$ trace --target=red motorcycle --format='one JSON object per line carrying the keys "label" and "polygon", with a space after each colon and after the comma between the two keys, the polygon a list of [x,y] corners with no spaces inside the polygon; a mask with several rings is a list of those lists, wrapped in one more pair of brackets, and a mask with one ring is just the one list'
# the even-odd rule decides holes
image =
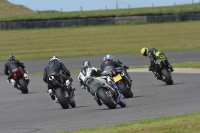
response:
{"label": "red motorcycle", "polygon": [[20,91],[24,94],[28,93],[28,87],[27,89],[28,85],[26,79],[24,78],[24,74],[25,74],[23,70],[19,68],[13,71],[13,78],[16,82],[16,85],[17,89],[22,90]]}

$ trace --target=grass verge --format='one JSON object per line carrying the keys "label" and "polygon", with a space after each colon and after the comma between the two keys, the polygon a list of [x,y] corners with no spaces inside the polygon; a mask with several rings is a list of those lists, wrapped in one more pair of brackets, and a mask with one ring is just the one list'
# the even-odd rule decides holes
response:
{"label": "grass verge", "polygon": [[143,120],[141,120],[137,122],[132,122],[123,124],[119,124],[114,126],[107,127],[109,126],[104,126],[93,128],[79,130],[70,132],[66,131],[60,131],[56,133],[199,133],[200,131],[200,126],[199,128],[200,122],[200,113],[196,113],[194,114],[189,114],[174,116],[167,116],[162,118],[158,118]]}
{"label": "grass verge", "polygon": [[94,26],[83,27],[65,28],[38,29],[22,30],[0,30],[0,47],[1,45],[0,54],[0,61],[6,61],[9,54],[14,54],[18,60],[25,60],[46,59],[55,55],[56,55],[62,58],[70,57],[87,56],[93,56],[111,54],[121,54],[140,53],[141,47],[154,47],[163,51],[172,51],[195,50],[200,49],[200,38],[199,40],[200,32],[200,21],[194,21],[190,22],[165,23],[157,24],[143,24],[137,25],[133,24],[127,25]]}
{"label": "grass verge", "polygon": [[200,11],[200,7],[198,3],[194,4],[189,4],[179,5],[169,6],[153,7],[135,8],[119,9],[96,10],[90,11],[76,11],[70,12],[50,11],[44,11],[34,12],[24,6],[12,4],[8,2],[6,1],[8,0],[0,0],[0,11],[1,17],[0,15],[0,20],[6,21],[13,20],[35,19],[43,19],[62,18],[83,18],[92,17],[111,16],[126,16],[144,14],[158,14],[181,13],[198,12]]}
{"label": "grass verge", "polygon": [[[176,63],[172,64],[173,68],[200,68],[200,62],[184,62],[180,63]],[[143,68],[147,68],[150,66],[130,66],[130,69]]]}

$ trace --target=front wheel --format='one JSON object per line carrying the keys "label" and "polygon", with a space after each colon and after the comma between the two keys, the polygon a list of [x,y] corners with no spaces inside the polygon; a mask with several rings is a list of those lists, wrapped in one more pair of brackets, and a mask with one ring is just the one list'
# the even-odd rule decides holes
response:
{"label": "front wheel", "polygon": [[173,81],[169,73],[166,69],[162,69],[161,72],[165,79],[166,84],[168,85],[172,85],[173,83]]}
{"label": "front wheel", "polygon": [[114,99],[108,94],[110,92],[108,91],[107,91],[103,88],[99,88],[97,94],[98,96],[108,108],[113,109],[115,109],[117,105]]}
{"label": "front wheel", "polygon": [[55,88],[55,94],[60,104],[63,109],[68,109],[69,107],[68,101],[66,97],[64,95],[61,88],[57,88],[56,90]]}
{"label": "front wheel", "polygon": [[28,93],[27,84],[25,80],[25,79],[22,78],[18,80],[18,81],[20,88],[21,92],[24,94]]}

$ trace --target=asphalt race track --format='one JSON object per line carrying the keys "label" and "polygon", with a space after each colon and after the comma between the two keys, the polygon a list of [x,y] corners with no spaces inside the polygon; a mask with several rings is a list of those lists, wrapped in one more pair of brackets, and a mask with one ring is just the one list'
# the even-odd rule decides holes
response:
{"label": "asphalt race track", "polygon": [[[141,119],[159,117],[170,115],[175,115],[196,112],[200,112],[200,74],[180,73],[173,72],[174,85],[166,86],[163,82],[156,80],[152,72],[146,73],[141,73],[138,72],[134,73],[129,73],[133,81],[133,85],[132,89],[135,97],[129,99],[125,99],[127,104],[125,108],[118,107],[117,109],[110,110],[104,105],[99,107],[96,102],[88,92],[79,88],[79,83],[77,79],[77,74],[72,75],[74,81],[73,83],[76,88],[75,95],[75,100],[77,104],[76,108],[63,110],[60,105],[51,100],[51,99],[46,93],[46,85],[43,81],[41,76],[30,76],[29,94],[21,94],[19,90],[14,89],[12,85],[6,82],[6,76],[0,75],[0,82],[0,133],[54,133],[59,130],[73,130],[104,125],[111,125],[125,122],[136,121]],[[184,53],[183,51],[183,56],[175,56],[171,58],[168,57],[170,61],[176,60],[176,62],[192,61],[199,61],[200,51],[192,51]],[[69,60],[71,60],[73,64],[80,66],[80,62],[85,59],[84,57],[82,58],[78,58],[68,59],[68,64],[70,64]],[[35,64],[27,66],[27,70],[33,72],[36,70],[35,63],[39,63],[42,61],[34,61]],[[138,63],[142,64],[142,61],[139,59],[134,61],[133,65]],[[132,62],[131,58],[127,58],[126,60],[121,60],[124,62]],[[149,59],[144,60],[144,65],[148,65]],[[96,58],[101,58],[99,57],[93,57],[93,61]],[[121,54],[120,58],[125,58]],[[173,54],[168,53],[168,55],[172,55]]]}

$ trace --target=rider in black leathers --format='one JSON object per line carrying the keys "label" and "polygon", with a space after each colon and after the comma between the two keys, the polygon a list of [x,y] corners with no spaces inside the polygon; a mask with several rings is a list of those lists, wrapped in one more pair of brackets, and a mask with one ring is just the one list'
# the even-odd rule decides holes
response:
{"label": "rider in black leathers", "polygon": [[13,79],[14,71],[16,71],[16,70],[21,68],[21,69],[24,73],[24,77],[27,83],[27,85],[30,81],[28,77],[27,72],[28,71],[24,70],[25,67],[23,63],[22,64],[19,60],[15,60],[15,56],[11,54],[11,55],[8,56],[8,61],[5,65],[5,67],[4,71],[5,75],[8,75],[7,81],[13,84],[15,88],[17,88],[16,83],[17,82]]}
{"label": "rider in black leathers", "polygon": [[[103,61],[100,67],[101,69],[101,70],[105,71],[103,70],[110,71],[112,72],[116,67],[123,67],[127,69],[130,68],[128,66],[121,64],[116,61],[114,61],[114,57],[111,55],[110,54],[106,55],[103,59]],[[128,77],[131,83],[133,81],[131,80],[129,75],[126,71],[126,74]]]}
{"label": "rider in black leathers", "polygon": [[66,67],[59,59],[57,56],[53,56],[50,60],[48,66],[44,69],[43,80],[46,84],[47,82],[48,88],[47,93],[51,96],[52,100],[55,100],[56,97],[55,96],[53,93],[52,88],[48,83],[48,75],[49,75],[53,72],[55,72],[55,74],[61,76],[64,82],[64,83],[68,82],[69,79],[71,85],[73,89],[71,90],[70,91],[70,95],[68,96],[72,97],[74,96],[74,92],[75,88],[72,85],[73,78],[72,80],[70,73],[70,72]]}

